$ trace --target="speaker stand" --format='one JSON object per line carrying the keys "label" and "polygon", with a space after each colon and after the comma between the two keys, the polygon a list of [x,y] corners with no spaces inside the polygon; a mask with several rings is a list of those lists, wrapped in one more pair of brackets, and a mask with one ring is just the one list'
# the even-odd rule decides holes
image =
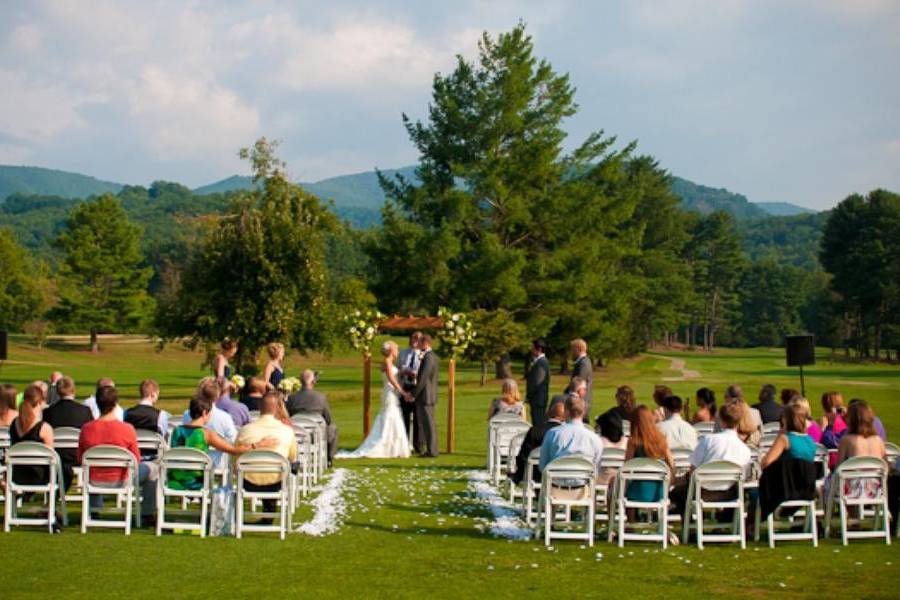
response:
{"label": "speaker stand", "polygon": [[803,366],[801,363],[799,366],[800,372],[801,394],[801,396],[805,398],[806,397],[805,390],[805,384],[804,377]]}

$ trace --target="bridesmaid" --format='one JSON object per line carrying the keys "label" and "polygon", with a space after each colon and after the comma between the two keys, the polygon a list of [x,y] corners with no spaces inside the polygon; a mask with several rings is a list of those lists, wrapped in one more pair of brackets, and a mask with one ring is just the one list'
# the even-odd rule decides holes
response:
{"label": "bridesmaid", "polygon": [[270,358],[265,368],[263,376],[268,391],[275,390],[284,377],[283,362],[285,354],[285,349],[283,344],[277,342],[268,344],[267,351]]}
{"label": "bridesmaid", "polygon": [[217,378],[222,377],[227,380],[231,380],[232,370],[228,361],[235,356],[238,350],[238,346],[237,342],[230,340],[226,340],[221,343],[221,350],[215,357],[213,365],[214,369],[214,373]]}

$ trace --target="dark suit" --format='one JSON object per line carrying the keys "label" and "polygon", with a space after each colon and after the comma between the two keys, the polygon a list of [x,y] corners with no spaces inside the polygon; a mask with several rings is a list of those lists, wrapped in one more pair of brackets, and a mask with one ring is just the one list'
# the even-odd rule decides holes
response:
{"label": "dark suit", "polygon": [[752,406],[759,410],[762,422],[764,423],[779,422],[783,412],[783,406],[772,400],[764,402],[758,403]]}
{"label": "dark suit", "polygon": [[412,394],[415,398],[416,412],[416,425],[419,436],[418,442],[419,446],[415,448],[418,453],[423,453],[434,458],[439,455],[436,425],[434,414],[434,407],[437,401],[439,364],[438,358],[433,351],[429,350],[422,357],[417,374],[417,382]]}
{"label": "dark suit", "polygon": [[[64,398],[43,410],[43,420],[53,428],[66,427],[72,427],[80,430],[84,424],[93,420],[90,408],[70,398]],[[58,453],[62,463],[66,490],[70,487],[72,479],[72,467],[79,464],[76,449],[60,449]]]}
{"label": "dark suit", "polygon": [[[420,445],[418,441],[418,432],[415,420],[415,403],[408,401],[401,397],[400,400],[400,406],[405,429],[408,438],[412,432],[413,442],[413,447],[417,447]],[[417,358],[410,360],[419,350],[409,347],[399,352],[397,364],[400,371],[408,368],[412,369],[418,365],[419,359]],[[415,389],[415,376],[401,376],[399,381],[404,391],[411,392]]]}
{"label": "dark suit", "polygon": [[[593,373],[591,359],[585,355],[576,360],[573,366],[573,371],[572,378],[579,377],[585,380],[587,384],[586,393],[584,400],[585,406],[585,411],[583,419],[584,423],[590,423],[590,416],[592,401]],[[573,391],[571,381],[566,390],[566,394]]]}
{"label": "dark suit", "polygon": [[549,396],[550,376],[550,368],[549,361],[543,355],[534,360],[527,374],[526,381],[527,385],[526,390],[526,397],[532,416],[532,424],[537,425],[541,424],[545,421]]}
{"label": "dark suit", "polygon": [[286,403],[286,408],[291,416],[300,413],[320,415],[326,422],[328,454],[329,461],[333,460],[337,447],[337,428],[332,422],[329,403],[325,395],[310,388],[304,388],[297,392],[290,395]]}
{"label": "dark suit", "polygon": [[[527,433],[518,454],[515,459],[516,463],[516,469],[511,478],[515,484],[521,483],[525,478],[528,456],[536,448],[540,448],[542,444],[547,431],[561,424],[559,420],[545,420],[540,424],[536,424],[531,427]],[[541,480],[541,473],[536,465],[533,472],[533,478],[536,482]]]}

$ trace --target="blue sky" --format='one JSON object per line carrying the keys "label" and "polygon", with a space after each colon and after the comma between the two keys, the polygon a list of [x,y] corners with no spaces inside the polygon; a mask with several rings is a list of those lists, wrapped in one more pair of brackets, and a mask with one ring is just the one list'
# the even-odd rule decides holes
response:
{"label": "blue sky", "polygon": [[407,2],[380,0],[361,2],[238,2],[12,1],[0,6],[0,162],[73,170],[121,182],[146,184],[158,178],[195,186],[247,171],[235,154],[259,135],[283,139],[282,154],[294,179],[307,181],[379,167],[388,168],[415,163],[417,156],[401,125],[401,112],[420,118],[426,112],[433,73],[451,70],[456,53],[472,57],[481,31],[504,32],[523,19],[534,38],[536,53],[573,78],[581,111],[566,124],[571,146],[599,128],[625,142],[637,139],[639,151],[654,155],[670,172],[701,183],[744,193],[752,200],[788,201],[819,209],[833,206],[848,194],[883,187],[900,192],[900,4],[893,0],[696,0],[548,2]]}

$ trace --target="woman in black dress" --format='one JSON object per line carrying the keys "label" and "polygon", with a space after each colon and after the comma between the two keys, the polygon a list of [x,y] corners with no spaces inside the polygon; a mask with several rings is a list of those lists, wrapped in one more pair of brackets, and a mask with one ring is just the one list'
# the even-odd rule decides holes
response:
{"label": "woman in black dress", "polygon": [[235,356],[238,350],[238,346],[237,342],[230,340],[226,340],[221,343],[221,350],[214,359],[213,368],[214,373],[217,378],[222,377],[230,381],[232,373],[229,360]]}
{"label": "woman in black dress", "polygon": [[[24,392],[23,399],[19,414],[12,422],[9,429],[11,447],[20,442],[39,442],[53,449],[53,430],[51,426],[42,420],[42,411],[45,401],[43,389],[35,383],[28,386]],[[38,485],[47,483],[50,475],[47,468],[42,466],[16,466],[13,475],[15,482],[22,485]]]}

